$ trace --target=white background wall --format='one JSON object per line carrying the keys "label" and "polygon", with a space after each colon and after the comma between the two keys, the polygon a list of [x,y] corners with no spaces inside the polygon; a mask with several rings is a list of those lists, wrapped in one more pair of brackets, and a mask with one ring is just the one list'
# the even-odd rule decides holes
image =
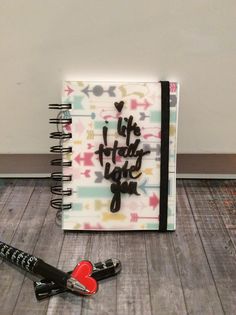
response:
{"label": "white background wall", "polygon": [[33,0],[0,0],[0,135],[0,153],[48,153],[53,141],[49,141],[48,135],[50,131],[48,103],[60,102],[61,84],[64,79],[99,80],[126,80],[149,81],[167,79],[181,81],[181,100],[179,118],[178,153],[236,153],[236,104],[235,100],[236,80],[236,0],[150,0],[84,0],[49,0],[45,1]]}

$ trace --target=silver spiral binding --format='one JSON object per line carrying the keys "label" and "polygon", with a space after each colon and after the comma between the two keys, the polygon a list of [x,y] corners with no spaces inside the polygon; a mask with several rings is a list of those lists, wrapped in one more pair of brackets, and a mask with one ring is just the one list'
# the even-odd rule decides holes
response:
{"label": "silver spiral binding", "polygon": [[[61,130],[63,125],[67,125],[72,123],[72,118],[66,118],[66,112],[71,108],[71,104],[49,104],[49,109],[54,109],[59,111],[57,118],[53,118],[49,120],[50,124],[56,124],[58,130],[50,133],[49,137],[53,139],[59,140],[59,144],[55,145],[50,148],[50,152],[60,154],[61,158],[51,160],[51,166],[69,167],[73,165],[71,161],[63,161],[63,153],[72,153],[72,147],[66,147],[61,144],[65,141],[72,138],[72,133],[67,133]],[[72,180],[72,175],[64,175],[62,171],[60,172],[53,172],[51,175],[51,179],[61,183],[61,185],[53,185],[51,188],[51,192],[55,195],[61,196],[61,198],[55,198],[51,200],[51,206],[57,210],[56,219],[56,223],[59,224],[61,223],[61,215],[63,210],[67,210],[71,209],[71,203],[63,203],[63,196],[69,196],[73,193],[71,188],[63,189],[62,183],[67,182]]]}

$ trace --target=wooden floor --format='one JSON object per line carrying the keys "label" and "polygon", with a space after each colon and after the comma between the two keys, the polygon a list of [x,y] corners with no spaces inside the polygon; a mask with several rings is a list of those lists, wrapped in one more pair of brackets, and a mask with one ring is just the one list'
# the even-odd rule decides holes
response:
{"label": "wooden floor", "polygon": [[87,258],[94,262],[115,256],[122,261],[123,269],[119,276],[101,282],[99,291],[95,296],[83,298],[66,293],[38,303],[34,296],[32,284],[34,277],[4,262],[0,262],[0,315],[41,314],[76,314],[111,315],[142,314],[146,315],[171,314],[202,314],[236,314],[236,180],[177,180],[177,232],[162,234],[154,232],[114,232],[64,233],[55,223],[55,211],[48,206],[51,198],[49,179],[8,179],[0,181],[0,239],[44,259],[48,262],[67,271],[73,268],[80,259]]}

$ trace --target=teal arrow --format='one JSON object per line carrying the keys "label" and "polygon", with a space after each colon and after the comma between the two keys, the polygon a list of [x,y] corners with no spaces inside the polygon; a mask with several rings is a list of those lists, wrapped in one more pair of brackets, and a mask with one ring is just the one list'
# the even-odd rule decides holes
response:
{"label": "teal arrow", "polygon": [[94,124],[94,128],[96,129],[100,129],[100,130],[104,127],[102,126],[106,126],[110,129],[116,129],[117,127],[117,121],[109,121],[109,123],[107,124],[103,121],[95,121]]}
{"label": "teal arrow", "polygon": [[77,193],[79,198],[112,198],[112,192],[111,192],[109,187],[105,186],[99,186],[101,187],[93,186],[83,187],[77,186],[76,193]]}
{"label": "teal arrow", "polygon": [[147,189],[159,188],[161,186],[157,185],[147,185],[147,179],[146,179],[138,186],[146,195],[147,193]]}
{"label": "teal arrow", "polygon": [[[150,122],[156,122],[161,123],[161,111],[150,111]],[[170,111],[170,122],[176,122],[176,112],[174,112]]]}
{"label": "teal arrow", "polygon": [[73,210],[77,211],[81,211],[83,207],[83,204],[81,203],[73,203],[72,206],[72,212]]}

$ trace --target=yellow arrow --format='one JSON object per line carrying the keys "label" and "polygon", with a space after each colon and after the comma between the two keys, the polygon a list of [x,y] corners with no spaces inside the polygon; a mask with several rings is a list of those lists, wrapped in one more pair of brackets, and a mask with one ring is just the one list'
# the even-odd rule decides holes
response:
{"label": "yellow arrow", "polygon": [[111,213],[105,212],[104,211],[102,220],[104,221],[108,221],[112,220],[119,221],[125,220],[126,216],[120,213]]}
{"label": "yellow arrow", "polygon": [[77,223],[79,224],[75,224],[73,228],[76,230],[76,229],[80,229],[81,228],[81,224]]}
{"label": "yellow arrow", "polygon": [[153,169],[151,168],[147,168],[142,171],[147,175],[152,175],[153,173],[152,174]]}
{"label": "yellow arrow", "polygon": [[82,141],[81,140],[77,140],[72,143],[75,145],[82,144]]}
{"label": "yellow arrow", "polygon": [[111,202],[106,202],[104,203],[100,200],[95,200],[95,210],[101,210],[102,207],[106,207],[109,208],[109,203]]}

